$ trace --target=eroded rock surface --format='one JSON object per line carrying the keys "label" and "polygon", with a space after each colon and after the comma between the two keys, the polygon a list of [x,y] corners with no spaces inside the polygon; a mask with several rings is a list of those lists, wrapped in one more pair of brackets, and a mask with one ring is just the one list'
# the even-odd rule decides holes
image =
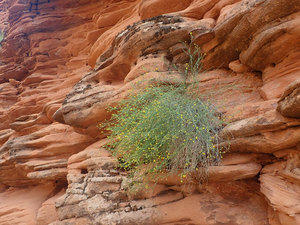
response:
{"label": "eroded rock surface", "polygon": [[[144,224],[259,224],[284,225],[299,224],[300,154],[299,64],[300,48],[300,0],[172,0],[73,0],[67,1],[45,0],[5,0],[0,2],[1,31],[4,35],[0,51],[0,224]],[[112,115],[105,109],[115,105],[132,91],[143,91],[144,84],[153,82],[174,85],[182,78],[173,65],[184,66],[188,59],[184,52],[184,42],[198,45],[206,55],[203,61],[205,70],[197,78],[197,83],[190,85],[188,91],[202,93],[208,90],[214,92],[215,103],[220,109],[229,124],[223,131],[230,141],[230,151],[225,154],[221,165],[210,169],[208,182],[201,184],[197,181],[197,173],[192,175],[193,182],[187,184],[174,175],[165,180],[160,180],[156,187],[147,192],[141,191],[129,196],[125,191],[126,173],[116,169],[117,160],[103,147],[106,141],[97,126]]]}
{"label": "eroded rock surface", "polygon": [[[61,197],[56,201],[56,205],[60,220],[52,224],[54,225],[78,223],[93,224],[172,224],[177,221],[184,222],[190,224],[215,224],[219,223],[236,224],[269,224],[266,215],[267,204],[259,190],[259,184],[249,178],[256,176],[261,169],[260,165],[253,163],[247,163],[240,165],[230,165],[212,169],[209,184],[201,185],[197,182],[193,183],[181,183],[179,177],[170,177],[166,180],[160,180],[154,188],[150,188],[149,191],[142,190],[128,197],[124,189],[127,177],[115,169],[117,161],[112,158],[107,150],[95,147],[103,145],[102,140],[96,144],[87,148],[83,151],[70,157],[68,164],[68,181],[69,185],[65,195]],[[230,205],[230,211],[226,210]],[[242,179],[247,179],[244,181],[239,181]]]}

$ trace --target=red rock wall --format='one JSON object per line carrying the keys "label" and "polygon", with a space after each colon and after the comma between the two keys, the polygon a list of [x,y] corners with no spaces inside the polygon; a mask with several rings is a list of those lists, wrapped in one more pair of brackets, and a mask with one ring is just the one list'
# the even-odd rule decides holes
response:
{"label": "red rock wall", "polygon": [[[299,210],[300,188],[299,138],[300,28],[300,0],[294,0],[138,0],[29,0],[2,0],[0,4],[1,30],[5,33],[0,52],[0,224],[217,224],[260,224],[285,225],[300,224]],[[102,146],[105,140],[96,126],[111,115],[104,110],[126,96],[133,84],[143,79],[156,78],[160,83],[171,79],[168,74],[168,64],[186,64],[180,41],[191,41],[191,32],[195,41],[206,54],[203,67],[210,70],[202,73],[198,85],[191,85],[191,91],[201,92],[212,87],[238,83],[238,91],[232,90],[215,97],[224,103],[223,112],[230,122],[224,131],[230,133],[231,151],[225,155],[221,166],[212,169],[207,183],[200,185],[196,182],[183,186],[175,176],[162,181],[149,193],[138,193],[130,200],[124,190],[125,175],[115,169],[116,161]],[[146,74],[145,68],[151,71]]]}

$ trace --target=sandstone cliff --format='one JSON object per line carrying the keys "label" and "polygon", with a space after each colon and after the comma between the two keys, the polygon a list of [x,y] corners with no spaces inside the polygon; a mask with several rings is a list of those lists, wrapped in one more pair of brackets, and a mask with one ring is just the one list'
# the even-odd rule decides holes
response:
{"label": "sandstone cliff", "polygon": [[[4,33],[0,53],[0,225],[25,224],[50,224],[54,225],[77,224],[165,224],[292,225],[300,224],[300,59],[300,0],[59,0],[0,0],[0,30]],[[133,83],[145,78],[155,78],[163,83],[171,64],[186,64],[181,41],[191,41],[191,33],[195,43],[206,53],[203,78],[194,90],[200,92],[215,86],[237,83],[241,86],[237,92],[230,90],[216,97],[226,104],[221,110],[230,123],[224,128],[230,135],[230,152],[226,153],[221,166],[214,168],[207,183],[200,185],[196,182],[185,186],[175,177],[162,181],[149,192],[141,192],[129,198],[124,190],[125,174],[116,169],[116,160],[103,146],[107,141],[96,126],[111,116],[105,109],[126,97]],[[151,71],[145,74],[145,68]]]}

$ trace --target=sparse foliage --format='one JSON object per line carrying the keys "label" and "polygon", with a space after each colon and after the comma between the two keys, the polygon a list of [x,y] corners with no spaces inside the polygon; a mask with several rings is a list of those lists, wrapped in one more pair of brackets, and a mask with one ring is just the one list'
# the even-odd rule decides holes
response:
{"label": "sparse foliage", "polygon": [[0,32],[0,49],[1,47],[1,43],[4,37],[4,33],[1,29]]}

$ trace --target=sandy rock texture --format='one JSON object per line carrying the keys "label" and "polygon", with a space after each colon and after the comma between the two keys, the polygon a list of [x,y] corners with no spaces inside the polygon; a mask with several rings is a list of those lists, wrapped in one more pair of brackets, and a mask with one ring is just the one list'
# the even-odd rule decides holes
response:
{"label": "sandy rock texture", "polygon": [[[300,0],[88,0],[1,0],[0,5],[0,28],[3,38],[0,45],[0,225],[35,224],[69,225],[96,224],[108,225],[117,224],[157,224],[260,225],[300,225],[300,102]],[[214,97],[228,124],[222,132],[230,139],[230,151],[225,154],[221,165],[210,168],[208,181],[201,184],[197,181],[197,174],[191,174],[192,182],[183,182],[175,175],[162,180],[148,192],[141,190],[129,196],[124,187],[128,179],[125,172],[117,169],[117,160],[103,147],[107,141],[97,126],[111,116],[106,107],[114,106],[133,91],[141,92],[146,84],[153,83],[176,85],[182,78],[173,65],[184,67],[188,59],[184,51],[185,43],[198,45],[206,55],[203,61],[204,70],[189,87],[188,91],[201,94],[208,90],[215,92]]]}

